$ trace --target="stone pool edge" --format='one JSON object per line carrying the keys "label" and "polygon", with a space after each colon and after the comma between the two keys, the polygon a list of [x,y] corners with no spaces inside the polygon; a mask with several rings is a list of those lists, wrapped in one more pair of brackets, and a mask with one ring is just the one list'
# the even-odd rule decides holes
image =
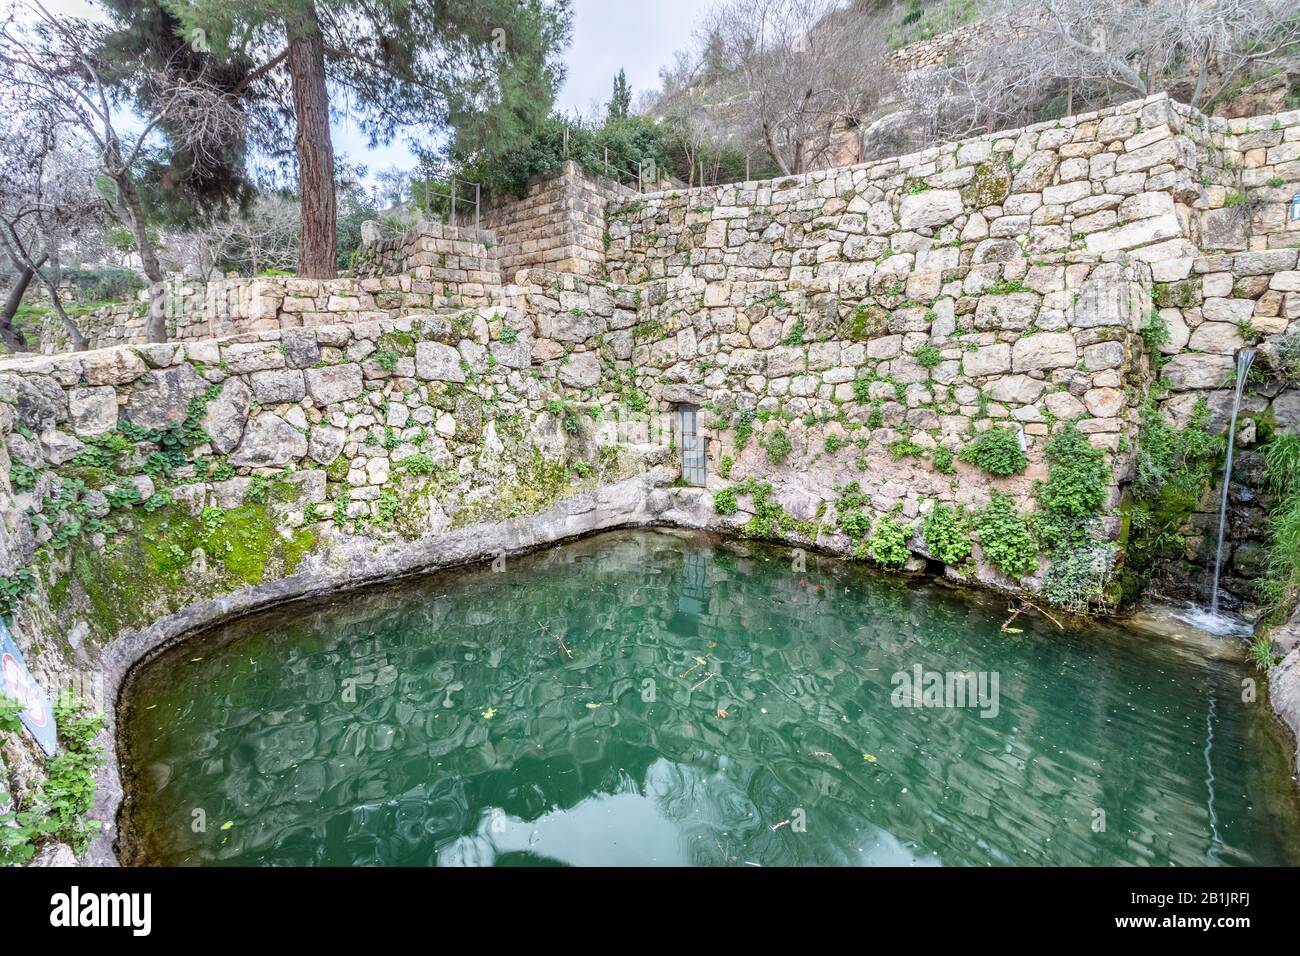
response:
{"label": "stone pool edge", "polygon": [[166,648],[210,628],[259,611],[316,596],[357,590],[401,578],[479,563],[503,554],[510,557],[597,532],[649,525],[673,526],[701,530],[729,530],[700,494],[668,486],[676,476],[671,469],[660,467],[625,480],[572,496],[535,515],[499,522],[490,522],[380,546],[366,540],[344,542],[331,552],[309,558],[298,573],[194,603],[143,628],[120,632],[105,649],[101,662],[103,679],[104,763],[97,774],[95,807],[89,816],[102,826],[82,860],[91,866],[116,866],[119,816],[124,797],[117,724],[118,700],[132,670]]}
{"label": "stone pool edge", "polygon": [[[196,602],[143,628],[121,632],[105,651],[103,659],[105,761],[97,776],[96,803],[90,817],[102,824],[83,859],[85,866],[118,866],[119,816],[125,795],[119,758],[117,715],[121,693],[132,670],[166,648],[210,628],[256,612],[316,596],[358,590],[397,579],[480,563],[502,554],[511,557],[598,532],[634,527],[673,527],[734,535],[737,527],[713,510],[702,490],[670,487],[676,473],[662,466],[622,481],[571,496],[534,515],[501,522],[490,522],[377,547],[367,540],[344,542],[334,551],[311,558],[303,570],[291,576]],[[1300,773],[1300,647],[1269,673],[1269,698],[1276,718],[1292,734],[1295,767]],[[957,581],[984,590],[998,590],[997,581]],[[808,549],[843,556],[848,549],[809,544]]]}

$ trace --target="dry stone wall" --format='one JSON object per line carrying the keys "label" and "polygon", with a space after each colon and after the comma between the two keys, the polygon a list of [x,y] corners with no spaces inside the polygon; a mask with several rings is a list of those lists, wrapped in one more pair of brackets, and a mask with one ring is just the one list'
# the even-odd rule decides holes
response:
{"label": "dry stone wall", "polygon": [[[162,301],[170,340],[191,340],[298,327],[370,321],[429,311],[449,312],[503,301],[503,286],[521,270],[542,268],[582,275],[596,275],[604,269],[605,207],[609,202],[635,195],[635,191],[608,179],[586,172],[570,161],[553,176],[532,182],[524,198],[507,201],[485,211],[481,229],[422,220],[399,237],[367,239],[358,250],[347,276],[325,281],[288,277],[225,278],[203,281],[179,277],[168,278]],[[135,301],[109,305],[77,317],[93,348],[146,342],[147,294]],[[42,353],[53,354],[68,350],[67,334],[52,318],[36,332]]]}
{"label": "dry stone wall", "polygon": [[[235,584],[241,576],[291,572],[294,561],[330,535],[369,534],[381,540],[433,533],[458,525],[530,513],[582,487],[615,480],[641,468],[642,444],[612,441],[616,433],[585,418],[585,409],[565,402],[547,375],[566,377],[555,363],[533,368],[533,321],[515,311],[503,309],[245,334],[220,340],[106,349],[55,357],[34,356],[0,361],[0,579],[34,575],[28,584],[44,593],[46,610],[61,607],[48,588],[77,605],[97,639],[163,612],[175,602],[168,589],[190,595]],[[78,575],[70,563],[76,554],[92,554],[125,576]],[[252,525],[227,541],[204,524],[220,514]],[[131,568],[149,566],[159,587],[135,576]]]}
{"label": "dry stone wall", "polygon": [[[410,274],[330,280],[263,279],[205,286],[201,296],[238,304],[208,309],[211,333],[248,329],[294,342],[299,332],[346,321],[367,329],[420,309],[430,321],[476,324],[490,308],[517,317],[528,338],[528,357],[514,371],[546,386],[548,397],[614,421],[688,402],[700,406],[712,434],[709,487],[716,491],[749,477],[773,477],[776,499],[794,521],[822,522],[810,539],[835,538],[843,487],[868,484],[874,517],[901,513],[914,552],[928,555],[920,529],[926,512],[940,504],[983,505],[992,489],[1032,502],[1034,482],[1046,476],[1045,446],[1060,422],[1071,421],[1106,455],[1113,472],[1110,506],[1133,471],[1142,405],[1161,364],[1156,398],[1165,417],[1180,426],[1203,398],[1222,420],[1236,351],[1252,336],[1284,334],[1300,306],[1287,197],[1300,175],[1292,139],[1300,114],[1232,121],[1210,120],[1160,97],[868,164],[771,181],[639,195],[619,191],[569,165],[549,184],[535,184],[504,233],[520,237],[520,223],[556,224],[554,245],[490,247],[491,235],[422,224],[399,240],[375,243],[361,271],[385,272],[400,263]],[[1023,473],[992,478],[962,457],[963,450],[989,429],[1013,431],[1029,462]],[[294,371],[259,367],[254,399],[304,401]],[[1246,417],[1288,415],[1290,393],[1278,386],[1267,402],[1252,394]],[[1142,331],[1155,315],[1169,328],[1156,363]],[[563,266],[520,270],[500,286],[500,270],[532,261]],[[778,460],[766,447],[774,440],[791,446]],[[1117,514],[1104,523],[1107,537],[1121,532]],[[1194,529],[1205,524],[1208,510],[1189,517]],[[221,308],[236,318],[226,326],[214,318]],[[743,496],[737,522],[753,514]],[[235,468],[262,467],[239,456]],[[1204,545],[1193,533],[1189,556]]]}
{"label": "dry stone wall", "polygon": [[[1072,421],[1112,466],[1111,507],[1133,469],[1141,407],[1156,372],[1142,330],[1155,314],[1169,326],[1158,401],[1171,422],[1184,423],[1200,398],[1222,413],[1234,356],[1249,323],[1255,334],[1282,334],[1300,305],[1287,283],[1296,266],[1284,198],[1299,172],[1288,139],[1300,114],[1232,121],[1207,120],[1161,97],[859,166],[770,181],[639,195],[616,191],[571,167],[516,207],[515,222],[560,222],[559,239],[601,230],[576,259],[569,244],[489,249],[490,236],[421,225],[399,240],[375,244],[366,269],[383,272],[399,261],[416,274],[332,280],[262,279],[203,289],[205,298],[237,298],[236,321],[218,331],[248,328],[292,342],[299,332],[343,321],[367,328],[422,308],[430,321],[476,324],[487,309],[458,313],[447,283],[496,303],[528,332],[528,356],[516,372],[546,386],[548,398],[614,421],[688,402],[699,405],[712,432],[709,487],[716,491],[749,477],[773,477],[776,499],[794,521],[819,522],[811,540],[835,539],[843,487],[868,484],[874,517],[901,513],[914,552],[928,555],[920,529],[926,512],[943,503],[980,507],[994,489],[1031,503],[1035,481],[1046,476],[1045,445],[1060,422]],[[1024,473],[993,478],[962,458],[962,451],[988,429],[1012,430],[1029,461]],[[259,367],[254,399],[304,401],[293,370]],[[564,267],[521,269],[510,286],[494,285],[491,263],[527,263],[532,258]],[[778,462],[766,447],[774,440],[791,444]],[[736,522],[749,520],[752,503],[742,498]],[[1116,515],[1105,522],[1106,536],[1120,532]],[[235,468],[264,467],[238,457]]]}
{"label": "dry stone wall", "polygon": [[421,220],[397,238],[364,242],[356,254],[350,271],[355,276],[369,278],[404,276],[439,285],[445,295],[459,299],[466,304],[483,304],[494,298],[501,281],[498,256],[493,252],[498,240],[490,230],[448,225],[429,220]]}
{"label": "dry stone wall", "polygon": [[[347,277],[326,280],[286,277],[227,278],[202,281],[180,278],[167,279],[162,302],[169,341],[193,341],[237,334],[376,320],[429,311],[446,312],[499,301],[500,289],[494,272],[486,284],[487,274],[454,267],[420,265],[390,275]],[[75,317],[92,348],[145,343],[148,302],[143,298],[136,302],[113,304]],[[47,318],[39,333],[42,353],[52,355],[68,351],[67,334],[52,316]]]}
{"label": "dry stone wall", "polygon": [[[1185,427],[1200,402],[1208,402],[1214,431],[1226,426],[1238,349],[1294,335],[1300,302],[1294,280],[1300,221],[1290,219],[1289,202],[1300,181],[1300,111],[1233,121],[1206,118],[1161,96],[1148,100],[870,164],[782,180],[645,196],[609,207],[608,275],[640,290],[630,375],[652,396],[695,396],[724,426],[755,412],[795,436],[791,504],[805,516],[825,511],[830,486],[862,478],[841,463],[851,442],[859,472],[888,479],[873,501],[880,513],[902,504],[907,515],[948,500],[976,503],[987,495],[978,481],[953,480],[932,468],[938,447],[957,452],[979,430],[1009,424],[1021,431],[1031,462],[1027,476],[1043,476],[1043,448],[1057,421],[1072,420],[1110,455],[1118,487],[1133,476],[1143,399],[1151,392],[1166,421]],[[1229,535],[1229,587],[1248,603],[1261,568],[1268,502],[1259,495],[1261,459],[1248,451],[1240,456]],[[1295,430],[1300,403],[1276,360],[1263,363],[1246,395],[1240,441],[1247,448],[1265,433],[1254,422]],[[1213,556],[1217,500],[1209,491],[1185,525],[1186,552],[1172,576],[1203,588]],[[1169,329],[1155,362],[1142,333],[1154,318]],[[827,478],[815,495],[801,494],[809,473]],[[718,455],[732,451],[730,432],[719,432]],[[770,471],[758,455],[753,470]]]}
{"label": "dry stone wall", "polygon": [[[1299,220],[1290,218],[1290,201],[1300,185],[1300,110],[1275,115],[1226,120],[1189,113],[1183,129],[1196,146],[1199,196],[1190,221],[1191,255],[1155,265],[1152,289],[1157,323],[1166,330],[1156,402],[1163,418],[1178,427],[1186,426],[1201,405],[1207,408],[1213,430],[1226,428],[1234,396],[1237,356],[1247,346],[1260,350],[1243,395],[1225,538],[1224,583],[1230,596],[1248,605],[1257,600],[1255,586],[1265,571],[1270,500],[1263,478],[1263,459],[1254,447],[1277,431],[1300,431],[1300,390],[1293,388],[1294,370],[1278,349],[1300,330]],[[1165,587],[1197,598],[1213,572],[1220,505],[1217,486],[1206,490],[1181,527],[1183,547],[1165,562]]]}
{"label": "dry stone wall", "polygon": [[510,283],[520,270],[538,268],[581,275],[598,275],[604,267],[605,209],[608,203],[636,195],[635,191],[603,177],[588,173],[572,162],[564,164],[556,175],[530,182],[525,197],[488,209],[483,222],[499,236],[498,254],[501,276]]}

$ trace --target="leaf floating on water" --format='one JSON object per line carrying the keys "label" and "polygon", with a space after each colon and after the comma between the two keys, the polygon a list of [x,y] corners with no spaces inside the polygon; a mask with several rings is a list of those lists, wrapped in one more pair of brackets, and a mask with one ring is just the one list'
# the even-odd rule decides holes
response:
{"label": "leaf floating on water", "polygon": [[489,707],[482,711],[482,717],[485,719],[491,719],[495,716],[497,712],[495,708]]}
{"label": "leaf floating on water", "polygon": [[877,758],[875,755],[868,753],[864,753],[863,756],[864,761],[871,763],[877,763]]}
{"label": "leaf floating on water", "polygon": [[232,820],[229,820],[221,825],[220,829],[223,831],[233,828],[234,824]]}

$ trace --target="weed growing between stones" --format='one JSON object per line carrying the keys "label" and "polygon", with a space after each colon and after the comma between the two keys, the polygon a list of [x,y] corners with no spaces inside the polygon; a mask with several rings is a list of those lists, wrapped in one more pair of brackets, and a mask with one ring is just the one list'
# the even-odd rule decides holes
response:
{"label": "weed growing between stones", "polygon": [[966,564],[972,553],[971,530],[972,520],[963,507],[938,504],[928,514],[923,526],[923,537],[927,548],[935,558],[952,567],[960,567]]}
{"label": "weed growing between stones", "polygon": [[869,504],[869,496],[862,494],[858,482],[850,482],[839,489],[840,495],[836,505],[837,522],[841,532],[858,542],[870,532],[872,521],[864,506]]}
{"label": "weed growing between stones", "polygon": [[1186,427],[1177,430],[1164,419],[1151,397],[1140,407],[1135,476],[1131,488],[1131,497],[1124,507],[1121,541],[1126,556],[1120,596],[1125,600],[1135,597],[1144,581],[1157,566],[1181,553],[1185,546],[1184,526],[1205,490],[1218,473],[1226,446],[1224,436],[1210,434],[1210,410],[1204,399],[1197,399]]}
{"label": "weed growing between stones", "polygon": [[911,556],[907,544],[908,535],[892,513],[883,516],[877,521],[865,543],[865,553],[884,568],[897,570],[902,568]]}
{"label": "weed growing between stones", "polygon": [[954,460],[954,456],[951,449],[942,445],[935,448],[933,454],[933,463],[936,470],[942,474],[951,475],[955,473]]}
{"label": "weed growing between stones", "polygon": [[1277,434],[1264,449],[1266,464],[1265,478],[1269,491],[1276,496],[1277,503],[1269,515],[1269,549],[1267,570],[1258,587],[1272,617],[1276,619],[1293,606],[1300,591],[1300,435]]}
{"label": "weed growing between stones", "polygon": [[958,456],[962,461],[975,465],[988,474],[1000,477],[1023,473],[1027,466],[1027,459],[1020,445],[1018,432],[1013,428],[993,427],[980,433],[977,437],[962,448]]}
{"label": "weed growing between stones", "polygon": [[1085,613],[1094,605],[1105,600],[1105,592],[1116,562],[1116,547],[1102,538],[1097,518],[1102,513],[1113,477],[1113,471],[1101,449],[1091,444],[1075,423],[1069,422],[1060,428],[1048,443],[1045,452],[1049,467],[1048,479],[1035,483],[1035,494],[1041,509],[1033,515],[1033,528],[1051,562],[1044,580],[1043,593],[1050,602],[1076,613]]}
{"label": "weed growing between stones", "polygon": [[1017,510],[1012,497],[994,492],[987,505],[976,513],[974,521],[983,555],[987,560],[1010,578],[1018,580],[1037,570],[1039,549],[1033,537],[1027,518]]}
{"label": "weed growing between stones", "polygon": [[784,462],[794,447],[788,433],[785,429],[778,427],[764,437],[760,442],[766,453],[768,461],[772,466],[777,466]]}
{"label": "weed growing between stones", "polygon": [[[65,843],[77,854],[83,853],[92,837],[99,831],[100,823],[84,819],[94,806],[96,772],[103,762],[103,747],[93,742],[103,725],[100,715],[88,713],[85,703],[63,695],[55,702],[54,713],[59,732],[60,750],[45,760],[42,776],[32,798],[0,816],[0,864],[20,865],[31,860],[44,844]],[[0,695],[0,734],[18,734],[23,732],[17,716],[22,706]],[[9,794],[0,792],[0,805],[13,802]]]}
{"label": "weed growing between stones", "polygon": [[1059,428],[1046,445],[1045,454],[1049,467],[1047,480],[1036,483],[1035,492],[1040,508],[1036,516],[1035,529],[1040,540],[1047,549],[1080,544],[1087,539],[1092,524],[1104,506],[1112,478],[1112,468],[1107,464],[1103,450],[1091,444],[1075,423],[1070,422]]}

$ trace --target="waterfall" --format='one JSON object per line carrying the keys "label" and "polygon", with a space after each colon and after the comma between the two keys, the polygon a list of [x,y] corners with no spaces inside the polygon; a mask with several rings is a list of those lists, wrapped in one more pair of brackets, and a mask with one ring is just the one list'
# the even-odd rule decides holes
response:
{"label": "waterfall", "polygon": [[1254,349],[1241,349],[1237,356],[1237,373],[1234,396],[1227,436],[1227,446],[1223,476],[1214,570],[1212,586],[1210,613],[1213,617],[1218,615],[1219,588],[1230,479],[1234,452],[1236,423],[1241,400],[1250,368],[1256,353]]}

